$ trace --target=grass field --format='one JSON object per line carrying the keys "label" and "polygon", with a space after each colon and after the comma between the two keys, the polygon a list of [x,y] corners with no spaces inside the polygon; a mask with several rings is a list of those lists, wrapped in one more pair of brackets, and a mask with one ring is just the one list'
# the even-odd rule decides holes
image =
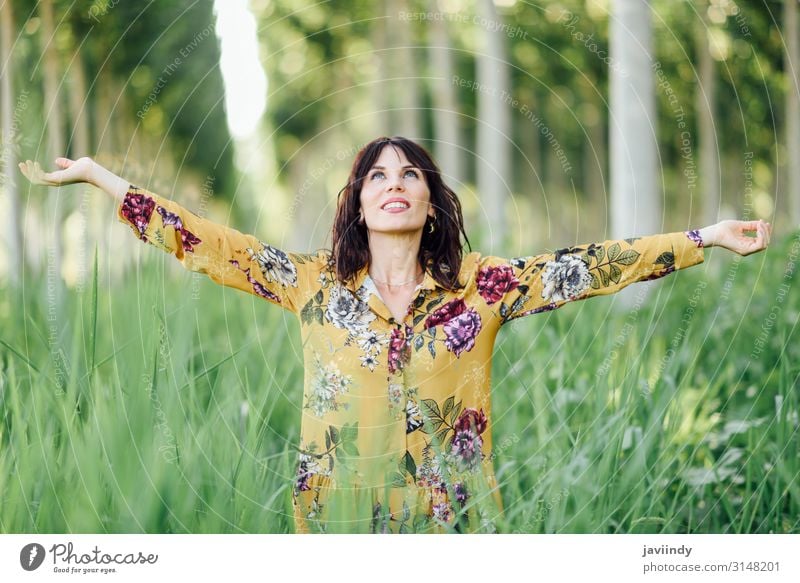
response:
{"label": "grass field", "polygon": [[[797,327],[800,311],[795,264],[800,258],[800,233],[775,239],[767,252],[741,259],[722,249],[706,251],[706,263],[648,284],[633,285],[635,304],[629,312],[614,310],[615,297],[596,298],[508,324],[498,338],[493,366],[493,413],[496,469],[506,511],[502,532],[549,533],[733,533],[800,532],[800,439],[798,432],[800,349]],[[59,305],[47,278],[28,279],[22,291],[3,290],[0,315],[0,532],[188,533],[292,532],[290,499],[302,395],[302,354],[295,316],[238,291],[221,289],[197,274],[168,274],[164,264],[173,260],[149,249],[142,264],[121,282],[112,283],[98,270],[83,290],[70,290]],[[646,300],[635,292],[646,285],[652,288]]]}

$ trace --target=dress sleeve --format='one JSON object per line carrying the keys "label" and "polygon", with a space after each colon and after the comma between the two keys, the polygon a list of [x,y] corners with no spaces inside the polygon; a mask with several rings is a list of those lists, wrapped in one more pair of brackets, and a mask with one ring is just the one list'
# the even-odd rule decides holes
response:
{"label": "dress sleeve", "polygon": [[683,269],[704,262],[703,242],[697,230],[692,230],[594,243],[559,249],[552,253],[509,259],[491,256],[481,257],[476,281],[478,292],[488,304],[497,303],[496,313],[502,323],[521,317],[555,309],[567,303],[595,296],[612,294],[635,282],[660,278],[679,269]]}
{"label": "dress sleeve", "polygon": [[202,218],[173,202],[141,188],[131,185],[118,209],[118,220],[129,225],[138,238],[175,256],[188,270],[207,274],[216,283],[246,291],[295,312],[305,280],[313,276],[308,271],[309,255],[288,253],[260,241],[254,237]]}

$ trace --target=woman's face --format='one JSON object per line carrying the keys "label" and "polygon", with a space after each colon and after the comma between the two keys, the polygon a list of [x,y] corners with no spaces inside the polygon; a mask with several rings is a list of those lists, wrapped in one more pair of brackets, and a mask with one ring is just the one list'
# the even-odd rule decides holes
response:
{"label": "woman's face", "polygon": [[402,149],[389,146],[385,146],[372,168],[368,171],[363,183],[360,195],[361,208],[369,231],[388,233],[404,233],[421,231],[428,215],[434,216],[434,211],[430,202],[430,193],[422,170],[413,166],[406,157]]}

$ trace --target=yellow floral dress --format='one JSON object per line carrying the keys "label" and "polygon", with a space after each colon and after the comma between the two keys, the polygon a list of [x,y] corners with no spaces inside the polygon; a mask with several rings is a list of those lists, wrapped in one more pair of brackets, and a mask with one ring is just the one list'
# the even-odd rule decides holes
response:
{"label": "yellow floral dress", "polygon": [[294,313],[299,321],[304,352],[304,385],[301,433],[292,494],[296,532],[391,532],[492,531],[502,506],[494,474],[490,389],[491,358],[496,335],[504,322],[557,308],[568,302],[616,292],[633,282],[658,278],[704,261],[703,244],[698,231],[685,231],[575,246],[539,255],[509,259],[472,252],[463,258],[459,281],[465,286],[458,292],[444,290],[427,271],[402,322],[394,319],[364,267],[350,286],[336,281],[327,249],[314,254],[288,253],[235,230],[200,218],[173,202],[131,185],[118,210],[120,220],[130,225],[140,239],[174,255],[187,269],[205,273],[217,283],[253,293]]}

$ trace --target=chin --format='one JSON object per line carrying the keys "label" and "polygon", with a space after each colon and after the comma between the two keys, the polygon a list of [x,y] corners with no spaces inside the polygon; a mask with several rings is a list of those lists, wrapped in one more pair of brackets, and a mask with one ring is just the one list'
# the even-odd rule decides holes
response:
{"label": "chin", "polygon": [[406,234],[410,233],[421,232],[424,225],[410,225],[406,226],[398,225],[380,225],[373,227],[368,226],[368,230],[374,233],[395,234]]}

